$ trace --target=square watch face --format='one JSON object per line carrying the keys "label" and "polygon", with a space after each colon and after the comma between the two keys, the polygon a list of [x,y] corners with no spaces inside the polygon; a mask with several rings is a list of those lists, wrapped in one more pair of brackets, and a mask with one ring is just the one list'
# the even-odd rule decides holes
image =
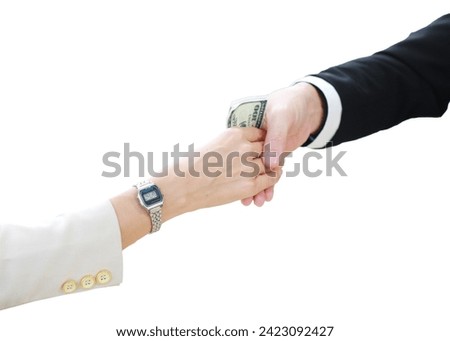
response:
{"label": "square watch face", "polygon": [[155,186],[151,186],[151,187],[141,190],[140,194],[146,206],[151,206],[157,203],[162,201],[162,197],[161,193],[157,187]]}

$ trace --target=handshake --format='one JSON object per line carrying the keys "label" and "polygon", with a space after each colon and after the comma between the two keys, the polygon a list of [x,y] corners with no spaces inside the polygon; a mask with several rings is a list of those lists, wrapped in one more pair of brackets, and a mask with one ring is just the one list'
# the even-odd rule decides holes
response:
{"label": "handshake", "polygon": [[[229,199],[241,200],[244,205],[249,206],[253,201],[256,206],[260,206],[273,198],[274,186],[281,176],[282,157],[287,153],[292,152],[320,130],[323,120],[324,112],[322,100],[316,88],[308,83],[302,82],[277,91],[267,96],[258,96],[245,98],[236,101],[231,104],[226,127],[231,128],[224,134],[230,136],[224,146],[232,146],[243,152],[249,149],[258,154],[253,161],[258,167],[260,173],[251,179],[247,177],[235,177],[236,182],[230,188],[236,195]],[[248,158],[243,158],[238,166],[245,168]],[[241,174],[247,174],[243,168]]]}
{"label": "handshake", "polygon": [[[164,194],[164,219],[169,219],[174,216],[201,208],[216,206],[239,200],[245,205],[250,205],[253,201],[256,206],[260,206],[273,198],[273,189],[282,174],[280,156],[295,149],[305,143],[310,136],[320,129],[323,119],[322,101],[315,87],[308,83],[298,83],[292,86],[276,91],[267,96],[248,98],[232,103],[227,123],[228,129],[204,147],[198,154],[195,163],[182,163],[176,166],[187,176],[177,177],[174,168],[170,169],[167,177],[152,180],[159,186]],[[171,212],[176,206],[176,214]],[[173,192],[170,188],[177,188]],[[198,172],[203,169],[208,171]],[[194,171],[197,176],[193,176]]]}

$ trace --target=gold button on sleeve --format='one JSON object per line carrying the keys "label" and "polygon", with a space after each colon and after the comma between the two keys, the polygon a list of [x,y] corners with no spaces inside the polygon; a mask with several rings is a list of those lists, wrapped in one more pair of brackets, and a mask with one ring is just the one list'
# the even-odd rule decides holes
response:
{"label": "gold button on sleeve", "polygon": [[106,284],[110,282],[112,278],[112,275],[110,271],[106,270],[101,270],[103,271],[99,271],[96,276],[96,282],[99,284]]}
{"label": "gold button on sleeve", "polygon": [[64,293],[68,294],[73,292],[77,289],[77,285],[76,281],[72,280],[68,280],[62,284],[62,289],[64,292]]}
{"label": "gold button on sleeve", "polygon": [[94,276],[90,275],[85,275],[80,281],[81,287],[85,289],[89,289],[93,287],[94,286],[96,282],[96,278]]}

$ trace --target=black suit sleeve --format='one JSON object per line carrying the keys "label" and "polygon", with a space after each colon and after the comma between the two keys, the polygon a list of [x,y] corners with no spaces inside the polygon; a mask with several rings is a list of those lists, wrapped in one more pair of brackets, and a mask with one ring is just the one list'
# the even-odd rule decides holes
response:
{"label": "black suit sleeve", "polygon": [[314,76],[322,78],[334,86],[340,97],[342,104],[342,114],[340,126],[332,140],[334,145],[347,141],[356,139],[393,126],[407,119],[415,117],[440,117],[446,111],[450,98],[450,14],[447,14],[419,31],[413,33],[405,40],[385,50],[368,57],[358,59],[326,70]]}

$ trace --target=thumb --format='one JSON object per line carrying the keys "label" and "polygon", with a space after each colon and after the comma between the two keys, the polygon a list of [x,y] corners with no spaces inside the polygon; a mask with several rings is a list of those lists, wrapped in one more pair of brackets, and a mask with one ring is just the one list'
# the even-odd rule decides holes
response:
{"label": "thumb", "polygon": [[268,114],[267,121],[267,127],[266,125],[267,132],[265,140],[263,157],[266,168],[273,170],[280,166],[282,154],[286,151],[286,143],[289,130],[288,122],[285,119],[284,115],[275,115],[269,116]]}

